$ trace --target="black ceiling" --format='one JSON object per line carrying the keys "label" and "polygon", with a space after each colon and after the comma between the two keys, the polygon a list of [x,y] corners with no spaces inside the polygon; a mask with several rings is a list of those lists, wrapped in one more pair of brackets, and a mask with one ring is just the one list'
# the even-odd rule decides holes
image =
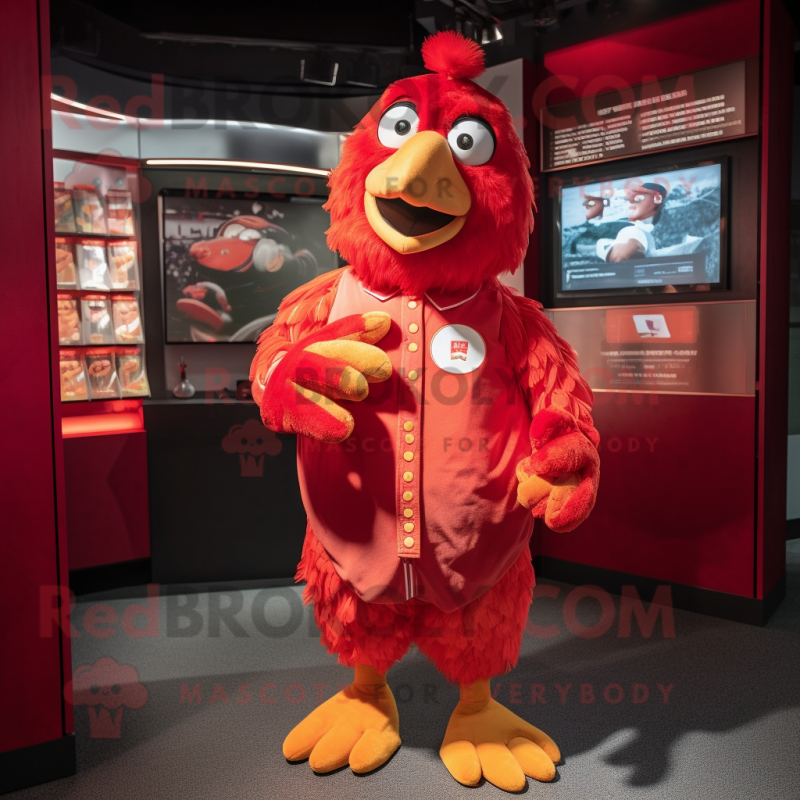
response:
{"label": "black ceiling", "polygon": [[[83,0],[83,5],[107,15],[140,32],[153,34],[163,32],[209,36],[250,38],[327,43],[372,44],[377,45],[407,47],[409,40],[409,25],[414,9],[414,0],[388,2],[379,0],[353,0],[343,3],[298,0],[247,2],[207,4],[177,0],[132,0],[111,4],[106,0]],[[52,6],[63,5],[55,0]]]}
{"label": "black ceiling", "polygon": [[[543,52],[605,35],[711,4],[711,0],[353,0],[323,3],[306,0],[239,0],[235,3],[206,5],[196,0],[123,0],[112,5],[105,0],[51,0],[52,47],[62,66],[68,60],[114,74],[148,81],[154,73],[164,74],[167,86],[213,85],[274,94],[307,94],[333,97],[377,92],[397,78],[422,71],[419,48],[424,37],[435,30],[460,29],[479,38],[496,22],[504,39],[484,45],[489,65],[523,57],[536,62]],[[795,14],[800,3],[787,3]]]}

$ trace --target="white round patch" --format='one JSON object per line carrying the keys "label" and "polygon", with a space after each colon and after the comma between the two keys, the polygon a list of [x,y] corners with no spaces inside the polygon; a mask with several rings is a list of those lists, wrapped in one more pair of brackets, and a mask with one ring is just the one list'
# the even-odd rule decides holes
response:
{"label": "white round patch", "polygon": [[446,325],[438,330],[431,339],[431,356],[435,364],[444,371],[455,374],[467,374],[479,368],[486,358],[486,348],[484,340],[477,331],[466,325]]}

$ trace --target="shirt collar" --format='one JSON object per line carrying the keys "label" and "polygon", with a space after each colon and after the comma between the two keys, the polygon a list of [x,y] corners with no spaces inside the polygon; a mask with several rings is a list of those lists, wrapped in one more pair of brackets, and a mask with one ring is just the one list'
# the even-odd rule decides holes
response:
{"label": "shirt collar", "polygon": [[[454,292],[445,292],[441,290],[430,290],[424,294],[427,298],[437,310],[442,311],[450,310],[465,304],[477,296],[483,286],[475,290],[467,289]],[[400,293],[400,289],[396,288],[389,290],[378,290],[366,287],[362,284],[362,290],[379,300],[384,302],[394,297]]]}
{"label": "shirt collar", "polygon": [[362,284],[361,288],[365,292],[376,298],[382,302],[386,301],[397,295],[400,291],[399,287],[392,290],[384,291],[368,288]]}
{"label": "shirt collar", "polygon": [[438,311],[444,311],[452,309],[465,304],[477,296],[483,286],[475,290],[468,289],[459,291],[452,293],[446,293],[439,290],[431,290],[425,295]]}

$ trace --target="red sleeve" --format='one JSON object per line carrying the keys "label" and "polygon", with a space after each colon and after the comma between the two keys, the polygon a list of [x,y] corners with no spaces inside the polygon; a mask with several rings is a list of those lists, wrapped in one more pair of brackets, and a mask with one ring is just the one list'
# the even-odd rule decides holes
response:
{"label": "red sleeve", "polygon": [[599,442],[599,436],[593,425],[591,410],[594,400],[592,391],[580,373],[575,350],[559,336],[553,323],[545,314],[540,303],[520,295],[498,282],[498,286],[504,306],[501,321],[500,336],[506,347],[510,362],[528,402],[532,416],[545,409],[554,406],[565,409],[575,417],[581,429],[596,446]]}
{"label": "red sleeve", "polygon": [[291,344],[318,330],[327,324],[338,286],[344,270],[338,269],[323,274],[289,294],[281,303],[278,314],[273,324],[262,333],[258,340],[257,351],[252,363],[250,371],[253,398],[260,407],[270,367],[275,363],[276,359],[288,350]]}

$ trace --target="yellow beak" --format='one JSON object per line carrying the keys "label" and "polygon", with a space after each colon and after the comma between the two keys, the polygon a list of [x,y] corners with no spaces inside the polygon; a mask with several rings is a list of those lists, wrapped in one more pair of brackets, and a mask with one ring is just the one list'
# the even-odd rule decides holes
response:
{"label": "yellow beak", "polygon": [[365,210],[368,221],[380,238],[399,253],[420,252],[437,246],[453,238],[462,228],[471,205],[469,190],[456,166],[447,140],[440,134],[432,131],[423,131],[416,134],[387,159],[371,171],[365,182]]}

